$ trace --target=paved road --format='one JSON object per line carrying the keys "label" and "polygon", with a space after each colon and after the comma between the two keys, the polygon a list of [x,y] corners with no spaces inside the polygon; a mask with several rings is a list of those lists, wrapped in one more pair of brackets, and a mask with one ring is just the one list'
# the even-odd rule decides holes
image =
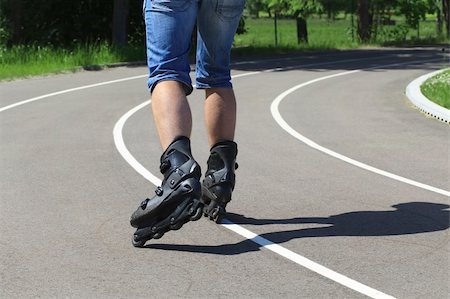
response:
{"label": "paved road", "polygon": [[[268,58],[234,64],[234,82],[239,100],[238,130],[239,156],[238,182],[227,220],[258,235],[250,240],[222,225],[216,225],[204,219],[186,225],[182,230],[166,234],[163,239],[151,241],[145,249],[132,248],[130,240],[133,230],[129,225],[129,216],[141,200],[152,193],[155,187],[129,164],[118,151],[114,142],[113,129],[122,115],[148,99],[144,77],[54,95],[0,112],[1,131],[0,166],[1,183],[0,216],[0,298],[7,298],[281,298],[364,298],[364,286],[369,287],[368,296],[388,295],[399,298],[446,298],[450,295],[448,280],[450,270],[449,245],[449,126],[423,115],[407,101],[404,92],[406,85],[418,76],[448,65],[448,56],[434,47],[313,53]],[[146,74],[146,68],[132,67],[60,75],[0,83],[0,107],[62,90]],[[148,105],[129,116],[121,131],[127,149],[146,171],[158,176],[159,145]],[[192,137],[193,153],[204,166],[208,153],[202,117],[202,92],[196,90],[190,98],[195,123]],[[308,269],[309,261],[303,266],[295,262],[301,256],[334,271],[327,277]],[[267,240],[292,254],[288,259],[262,246]],[[340,274],[352,280],[350,286],[339,281]],[[281,120],[274,117],[278,110]]]}

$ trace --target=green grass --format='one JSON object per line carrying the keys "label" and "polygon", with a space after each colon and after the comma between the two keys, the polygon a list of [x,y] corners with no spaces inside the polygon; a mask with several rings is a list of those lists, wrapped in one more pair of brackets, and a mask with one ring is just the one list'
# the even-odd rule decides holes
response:
{"label": "green grass", "polygon": [[[307,20],[309,44],[298,44],[296,34],[296,24],[294,19],[279,19],[277,23],[278,31],[278,50],[283,50],[288,51],[292,50],[319,49],[349,49],[370,46],[399,45],[406,45],[415,44],[423,42],[429,43],[448,42],[448,40],[436,36],[436,22],[431,20],[421,21],[419,29],[419,37],[417,34],[417,30],[406,27],[401,19],[396,20],[397,22],[396,26],[384,26],[377,31],[377,38],[368,45],[361,45],[357,40],[356,28],[352,30],[350,17],[345,18],[342,18],[332,21],[325,18],[312,17]],[[247,32],[241,35],[235,36],[235,47],[254,48],[260,49],[262,48],[275,49],[274,19],[260,18],[256,19],[248,17],[246,21]]]}
{"label": "green grass", "polygon": [[[277,21],[278,35],[278,48],[283,49],[299,50],[306,49],[320,49],[343,48],[354,48],[358,47],[358,43],[352,41],[349,32],[350,22],[341,20],[333,22],[329,22],[325,20],[313,19],[308,20],[308,34],[309,44],[297,44],[296,29],[296,25],[295,20],[289,19],[280,19]],[[247,32],[241,35],[235,36],[235,46],[240,47],[271,48],[275,47],[274,19],[262,18],[257,19],[247,18],[246,23]]]}
{"label": "green grass", "polygon": [[422,93],[429,99],[439,105],[448,109],[450,109],[450,69],[448,69],[443,72],[430,78],[423,83],[421,87]]}
{"label": "green grass", "polygon": [[5,49],[0,48],[0,80],[10,79],[22,77],[79,70],[82,67],[93,65],[100,65],[117,62],[141,60],[145,60],[145,48],[137,48],[117,49],[110,47],[107,43],[92,45],[81,45],[77,46],[72,49],[59,49],[50,47],[28,46],[16,46],[11,48]]}
{"label": "green grass", "polygon": [[[436,23],[432,20],[422,21],[420,27],[420,40],[417,39],[417,30],[408,29],[401,25],[402,19],[397,19],[397,26],[386,26],[378,32],[377,39],[368,44],[360,44],[357,40],[355,30],[352,35],[350,16],[343,16],[336,20],[330,21],[325,18],[313,17],[308,19],[308,31],[309,43],[297,43],[295,19],[278,19],[278,44],[275,48],[274,25],[273,19],[265,18],[254,19],[246,17],[246,33],[235,37],[233,55],[238,56],[260,54],[271,54],[309,50],[348,49],[389,45],[404,45],[425,43],[448,42],[448,40],[436,37]],[[50,47],[32,46],[16,46],[8,49],[0,47],[0,80],[10,79],[29,76],[71,71],[75,71],[85,66],[110,64],[110,63],[145,60],[145,44],[119,49],[112,47],[106,43],[99,43],[92,45],[79,45],[70,49],[61,49]]]}

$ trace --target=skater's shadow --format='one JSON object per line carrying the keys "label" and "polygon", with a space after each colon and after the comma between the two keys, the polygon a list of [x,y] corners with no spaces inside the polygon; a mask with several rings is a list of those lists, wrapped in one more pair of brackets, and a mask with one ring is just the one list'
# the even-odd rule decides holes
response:
{"label": "skater's shadow", "polygon": [[[445,230],[450,227],[450,212],[447,210],[450,206],[446,204],[419,202],[409,202],[392,206],[394,210],[380,211],[358,211],[324,217],[311,217],[305,218],[301,217],[288,219],[257,219],[233,213],[227,213],[227,219],[236,224],[245,225],[255,225],[259,226],[266,225],[309,224],[317,224],[321,227],[310,227],[284,231],[278,231],[260,234],[260,236],[277,244],[286,242],[293,239],[303,238],[349,236],[362,237],[404,235],[425,233]],[[239,243],[210,246],[159,244],[149,244],[146,248],[225,255],[232,255],[259,250],[261,246],[249,240],[244,240]]]}

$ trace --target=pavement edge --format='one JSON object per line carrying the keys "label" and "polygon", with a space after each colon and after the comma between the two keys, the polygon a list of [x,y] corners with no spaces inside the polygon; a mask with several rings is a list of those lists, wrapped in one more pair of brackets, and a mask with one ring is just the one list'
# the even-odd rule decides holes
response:
{"label": "pavement edge", "polygon": [[427,79],[442,72],[447,69],[443,69],[441,70],[435,71],[424,75],[417,78],[408,84],[406,88],[406,95],[410,101],[424,113],[437,119],[450,125],[450,110],[443,107],[432,102],[421,93],[420,87]]}

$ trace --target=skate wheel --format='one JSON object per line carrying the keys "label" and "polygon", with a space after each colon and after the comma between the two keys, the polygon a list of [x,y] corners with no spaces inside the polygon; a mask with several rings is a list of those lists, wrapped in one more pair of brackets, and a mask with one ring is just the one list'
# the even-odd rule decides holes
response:
{"label": "skate wheel", "polygon": [[159,232],[155,234],[154,233],[153,239],[159,239],[165,234],[163,232]]}
{"label": "skate wheel", "polygon": [[135,241],[134,236],[132,239],[132,243],[134,247],[139,248],[143,248],[145,244],[146,241],[144,240],[145,241],[140,240],[142,241]]}
{"label": "skate wheel", "polygon": [[180,223],[177,223],[170,226],[171,231],[172,230],[179,230],[182,226],[184,224]]}

